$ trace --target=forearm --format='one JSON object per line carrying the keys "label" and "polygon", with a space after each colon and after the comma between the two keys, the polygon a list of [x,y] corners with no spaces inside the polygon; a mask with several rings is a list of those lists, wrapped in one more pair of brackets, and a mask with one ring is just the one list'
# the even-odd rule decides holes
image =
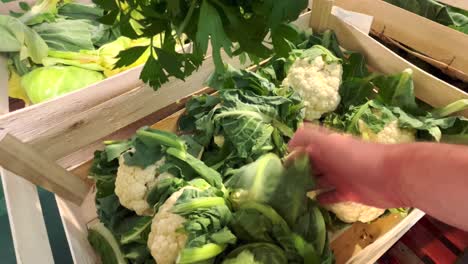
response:
{"label": "forearm", "polygon": [[387,177],[393,177],[396,188],[395,195],[398,195],[404,206],[419,208],[428,214],[445,222],[468,231],[468,147],[462,146],[428,143],[417,143],[411,144],[389,146],[388,156],[383,164]]}

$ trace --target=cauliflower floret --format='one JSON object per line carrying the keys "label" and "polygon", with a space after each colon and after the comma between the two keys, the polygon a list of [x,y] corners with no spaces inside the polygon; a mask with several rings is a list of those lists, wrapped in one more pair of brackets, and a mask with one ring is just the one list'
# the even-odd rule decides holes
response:
{"label": "cauliflower floret", "polygon": [[291,67],[286,77],[283,82],[283,86],[288,86],[297,91],[304,101],[305,111],[305,118],[310,121],[318,119],[324,114],[336,110],[340,102],[341,98],[339,94],[339,89],[342,79],[343,68],[341,64],[337,62],[326,64],[321,56],[317,56],[312,62],[307,58],[296,60]]}
{"label": "cauliflower floret", "polygon": [[175,263],[179,254],[185,246],[187,239],[187,235],[184,233],[179,231],[186,219],[180,215],[172,213],[171,209],[185,189],[191,189],[194,187],[184,187],[171,195],[159,209],[158,213],[153,218],[151,227],[151,231],[148,237],[147,245],[153,257],[158,264],[171,264]]}
{"label": "cauliflower floret", "polygon": [[358,221],[365,223],[370,222],[376,219],[384,213],[386,209],[382,209],[368,206],[358,203],[352,202],[340,202],[342,203],[337,203],[326,206],[326,209],[333,212],[341,221],[348,223],[353,223]]}
{"label": "cauliflower floret", "polygon": [[157,183],[160,180],[158,176],[159,174],[157,170],[165,162],[164,158],[149,166],[144,169],[136,166],[129,166],[125,164],[123,155],[121,155],[119,159],[119,166],[115,183],[115,193],[119,199],[120,203],[125,207],[136,212],[139,215],[152,215],[152,210],[146,201],[147,194]]}
{"label": "cauliflower floret", "polygon": [[359,120],[359,128],[364,139],[372,142],[376,142],[386,144],[393,144],[414,142],[416,140],[414,131],[409,129],[403,129],[399,127],[398,120],[394,120],[386,125],[383,130],[376,134],[371,130],[368,127],[362,120]]}

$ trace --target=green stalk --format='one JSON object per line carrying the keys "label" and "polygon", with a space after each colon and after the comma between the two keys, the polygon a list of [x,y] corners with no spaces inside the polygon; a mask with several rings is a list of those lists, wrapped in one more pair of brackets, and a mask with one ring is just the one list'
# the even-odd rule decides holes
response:
{"label": "green stalk", "polygon": [[176,263],[185,264],[199,262],[201,261],[210,259],[218,255],[223,252],[226,247],[225,245],[220,245],[212,243],[209,243],[204,245],[200,247],[192,248],[187,248],[183,249],[178,258],[176,262]]}
{"label": "green stalk", "polygon": [[137,135],[143,142],[148,143],[151,145],[154,144],[162,145],[166,146],[170,148],[174,148],[180,150],[185,150],[186,148],[184,141],[180,140],[178,137],[171,133],[154,129],[141,129],[136,132]]}
{"label": "green stalk", "polygon": [[201,197],[199,198],[195,198],[190,200],[190,201],[179,204],[177,204],[172,207],[171,212],[178,214],[182,214],[190,212],[200,208],[209,208],[224,205],[226,205],[225,199],[221,197]]}
{"label": "green stalk", "polygon": [[52,66],[60,64],[64,65],[73,66],[77,67],[94,71],[104,71],[103,67],[96,63],[83,63],[79,61],[75,60],[62,59],[56,58],[47,57],[42,60],[42,64],[45,66]]}
{"label": "green stalk", "polygon": [[57,6],[59,2],[59,0],[45,0],[41,1],[37,1],[39,2],[31,8],[31,9],[20,17],[19,18],[20,21],[27,25],[30,23],[34,24],[34,19],[41,15],[45,14],[50,13],[55,15],[57,12]]}
{"label": "green stalk", "polygon": [[215,170],[205,164],[201,161],[186,152],[176,148],[170,148],[167,150],[167,154],[168,154],[186,163],[196,171],[200,176],[202,178],[208,182],[212,186],[219,188],[224,192],[226,191],[224,186],[222,182],[222,176]]}
{"label": "green stalk", "polygon": [[273,224],[278,225],[285,231],[289,233],[291,231],[288,225],[284,219],[271,207],[257,202],[249,201],[248,202],[242,203],[239,208],[240,209],[253,209],[258,211],[270,219]]}
{"label": "green stalk", "polygon": [[446,117],[455,113],[468,109],[468,99],[462,99],[457,101],[456,101],[444,107],[436,109],[432,111],[432,115],[435,117]]}
{"label": "green stalk", "polygon": [[272,121],[272,125],[276,128],[282,133],[286,136],[290,138],[292,138],[294,134],[294,132],[291,128],[280,121],[273,119]]}
{"label": "green stalk", "polygon": [[[127,261],[126,261],[118,243],[111,231],[106,228],[102,223],[98,222],[90,227],[88,231],[88,239],[93,248],[96,250],[103,260],[103,263],[107,261],[118,264],[127,264]],[[108,252],[110,248],[111,252]]]}
{"label": "green stalk", "polygon": [[184,31],[192,17],[196,6],[196,0],[192,0],[192,2],[189,9],[187,14],[180,26],[178,27],[177,31],[177,35],[180,37]]}
{"label": "green stalk", "polygon": [[60,51],[54,50],[50,50],[49,48],[48,55],[50,57],[63,59],[74,60],[79,60],[81,63],[86,62],[98,62],[100,58],[96,55],[94,55],[78,52]]}
{"label": "green stalk", "polygon": [[365,111],[369,109],[369,105],[370,101],[361,106],[354,116],[353,116],[351,121],[347,128],[346,127],[346,132],[350,132],[350,133],[354,134],[354,132],[359,132],[359,129],[358,122]]}

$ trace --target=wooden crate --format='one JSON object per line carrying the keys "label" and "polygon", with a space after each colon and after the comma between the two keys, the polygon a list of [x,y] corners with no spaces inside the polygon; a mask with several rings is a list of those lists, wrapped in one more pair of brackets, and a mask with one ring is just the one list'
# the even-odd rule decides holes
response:
{"label": "wooden crate", "polygon": [[[57,195],[57,201],[74,262],[79,263],[96,263],[97,259],[86,238],[87,234],[86,224],[96,218],[92,183],[86,180],[87,164],[92,157],[92,151],[103,146],[99,143],[104,139],[126,138],[134,132],[137,127],[157,122],[155,127],[173,129],[177,116],[176,112],[181,109],[188,95],[196,91],[201,92],[210,91],[200,88],[214,68],[212,60],[206,60],[201,69],[185,81],[173,80],[156,93],[144,85],[126,86],[112,78],[105,81],[106,89],[95,90],[93,96],[89,97],[86,91],[82,90],[52,101],[15,112],[0,117],[0,127],[3,133],[0,155],[0,164],[8,169],[16,172],[36,184],[41,184],[46,179],[52,179],[53,184],[45,187],[71,200],[84,202],[79,206]],[[335,30],[342,46],[346,49],[360,52],[365,55],[371,67],[383,73],[396,73],[408,68],[413,69],[417,97],[434,106],[442,106],[459,99],[468,98],[467,94],[444,82],[434,78],[396,55],[361,31],[330,13],[334,1],[324,0],[315,0],[313,10],[315,19],[311,20],[311,13],[304,14],[296,23],[301,28],[309,28],[309,22],[318,30],[328,28]],[[8,200],[17,257],[20,263],[50,263],[52,257],[44,257],[50,249],[43,224],[40,209],[34,186],[4,170],[5,188],[8,192]],[[421,211],[413,210],[406,219],[391,215],[371,224],[357,224],[337,235],[332,243],[340,262],[361,263],[370,263],[375,261],[413,225],[424,215]],[[225,59],[230,63],[238,67],[238,62],[233,59]],[[363,234],[367,235],[368,240],[362,241]]]}
{"label": "wooden crate", "polygon": [[[468,53],[465,51],[468,46],[468,35],[422,17],[381,0],[337,0],[335,4],[346,9],[370,15],[374,17],[374,22],[372,25],[372,33],[381,39],[388,42],[426,62],[438,68],[446,74],[466,82],[468,82]],[[467,10],[468,10],[468,1],[462,0],[437,0],[440,2]]]}

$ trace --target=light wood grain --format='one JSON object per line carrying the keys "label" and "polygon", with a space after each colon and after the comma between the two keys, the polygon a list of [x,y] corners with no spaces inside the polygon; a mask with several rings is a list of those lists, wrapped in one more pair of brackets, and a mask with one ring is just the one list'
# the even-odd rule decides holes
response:
{"label": "light wood grain", "polygon": [[314,31],[315,32],[321,32],[327,29],[328,21],[328,20],[331,15],[331,11],[333,6],[333,1],[331,0],[314,0],[312,4],[312,13],[310,21],[310,26]]}
{"label": "light wood grain", "polygon": [[[468,46],[468,35],[445,26],[380,0],[336,0],[336,5],[346,9],[374,16],[374,22],[372,26],[373,31],[376,32],[377,36],[381,35],[395,40],[411,48],[422,55],[425,55],[439,62],[444,63],[454,69],[468,74],[468,53],[465,51]],[[456,76],[455,71],[452,75]]]}
{"label": "light wood grain", "polygon": [[415,208],[411,213],[392,228],[385,233],[378,239],[373,243],[369,245],[357,254],[347,261],[348,264],[353,264],[374,263],[389,249],[414,225],[425,215],[423,212]]}
{"label": "light wood grain", "polygon": [[[38,193],[35,185],[0,167],[0,175],[3,185],[3,194],[5,198],[6,205],[17,263],[53,263],[53,257],[51,247],[49,243],[48,237]],[[6,65],[6,59],[0,55],[0,114],[4,114],[9,112],[8,88],[8,82],[9,74]]]}
{"label": "light wood grain", "polygon": [[[435,107],[441,107],[458,100],[468,98],[468,94],[453,86],[441,80],[436,78],[400,57],[387,48],[356,28],[342,21],[334,16],[330,16],[328,27],[334,30],[337,36],[341,46],[348,50],[360,52],[366,57],[368,64],[378,71],[387,74],[394,74],[409,68],[413,70],[413,77],[415,84],[415,92],[417,97],[423,101]],[[468,111],[465,111],[460,114],[468,118]]]}
{"label": "light wood grain", "polygon": [[38,152],[7,133],[3,133],[0,137],[0,165],[4,168],[29,181],[59,195],[64,198],[75,203],[80,204],[89,192],[89,187],[80,179],[58,165],[56,163],[45,158]]}
{"label": "light wood grain", "polygon": [[87,212],[92,214],[94,219],[96,215],[96,209],[94,203],[94,195],[89,195],[82,205],[78,206],[61,198],[56,196],[57,205],[59,209],[60,214],[63,225],[74,264],[93,264],[97,263],[97,257],[93,249],[87,239],[87,229],[86,225],[88,221],[86,218]]}
{"label": "light wood grain", "polygon": [[415,51],[403,45],[395,40],[385,36],[386,35],[379,35],[381,40],[397,47],[418,58],[430,64],[439,69],[444,73],[452,77],[463,81],[468,83],[468,71],[464,72],[452,67],[451,65],[434,59],[428,56]]}
{"label": "light wood grain", "polygon": [[[44,220],[41,206],[36,186],[28,181],[4,169],[0,169],[4,191],[5,198],[12,237],[15,251],[16,259],[18,264],[43,263],[54,263],[52,252]],[[1,245],[4,247],[7,245]]]}
{"label": "light wood grain", "polygon": [[461,9],[468,10],[468,1],[466,0],[437,0],[437,1],[451,6],[460,8]]}

